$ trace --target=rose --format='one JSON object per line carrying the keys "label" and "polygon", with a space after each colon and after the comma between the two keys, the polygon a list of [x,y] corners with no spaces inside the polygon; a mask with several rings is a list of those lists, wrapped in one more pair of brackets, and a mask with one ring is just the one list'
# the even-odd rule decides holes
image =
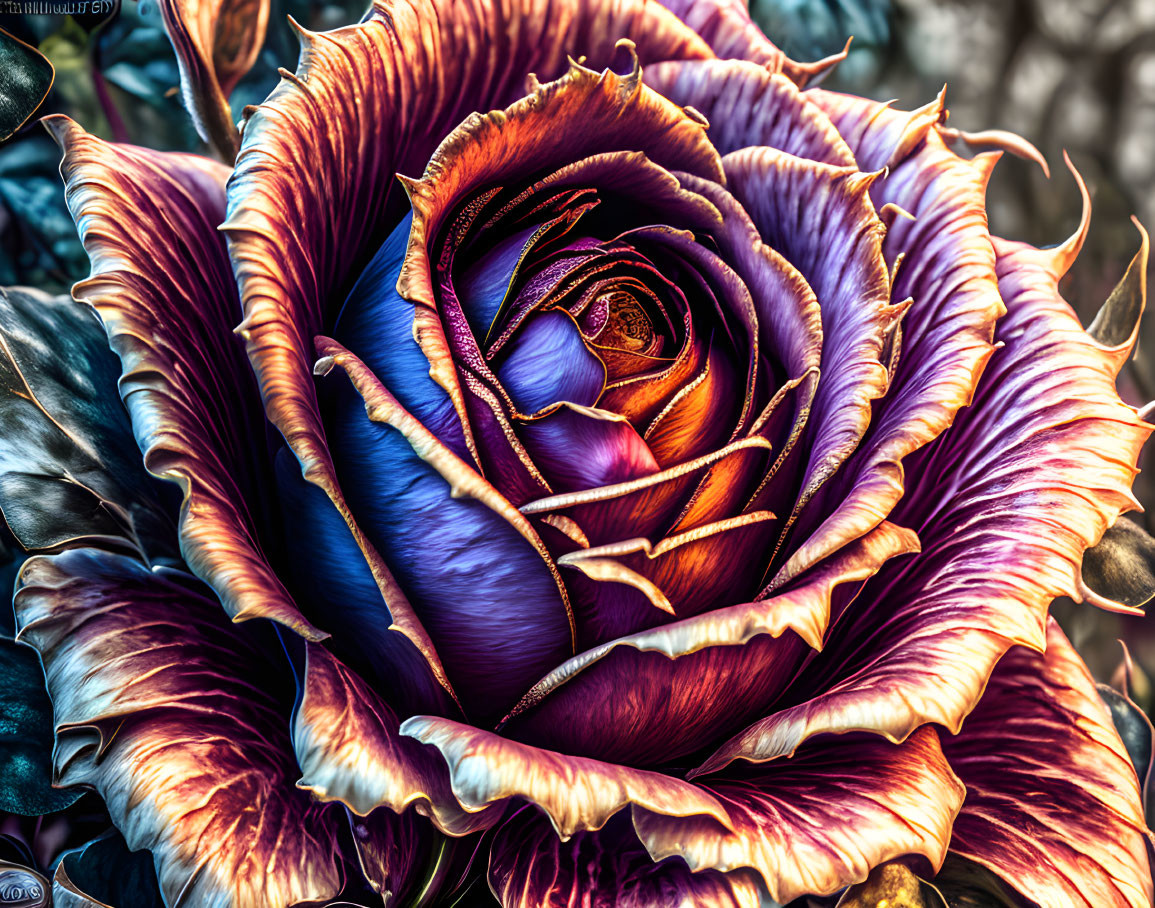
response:
{"label": "rose", "polygon": [[[814,70],[785,60],[732,2],[380,3],[362,25],[304,38],[301,67],[246,119],[234,170],[202,158],[107,144],[56,118],[69,201],[94,268],[73,293],[97,311],[124,369],[119,387],[149,472],[183,491],[173,550],[166,499],[107,438],[115,429],[98,386],[50,396],[35,388],[68,364],[25,345],[51,367],[11,387],[9,407],[37,427],[4,453],[3,512],[28,548],[70,549],[28,562],[15,601],[20,637],[40,651],[55,708],[58,782],[95,787],[131,847],[151,849],[165,898],[190,904],[282,905],[331,899],[358,878],[410,900],[485,873],[501,904],[748,905],[837,892],[900,857],[920,872],[980,865],[1040,904],[1149,904],[1151,883],[1136,775],[1082,664],[1046,613],[1054,596],[1091,594],[1079,581],[1080,558],[1125,508],[1145,427],[1112,384],[1134,338],[1089,338],[1056,291],[1086,232],[1049,251],[989,236],[982,195],[995,156],[965,159],[948,150],[942,99],[908,115],[856,98],[797,88]],[[227,155],[219,87],[237,79],[175,2],[165,7],[191,105]],[[46,303],[29,333],[90,329],[80,306]],[[1147,240],[1114,307],[1140,293]],[[1030,154],[1024,142],[994,133],[978,139]]]}

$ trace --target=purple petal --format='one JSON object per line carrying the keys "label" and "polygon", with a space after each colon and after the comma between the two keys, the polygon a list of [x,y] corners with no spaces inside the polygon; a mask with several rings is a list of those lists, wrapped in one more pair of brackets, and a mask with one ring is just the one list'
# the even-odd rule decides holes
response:
{"label": "purple petal", "polygon": [[[842,470],[839,482],[819,494],[795,528],[800,545],[774,582],[782,583],[885,517],[903,494],[902,459],[934,439],[951,424],[960,408],[969,403],[991,352],[995,320],[1004,312],[994,273],[994,255],[987,226],[985,193],[992,157],[965,161],[947,150],[932,126],[937,113],[904,115],[871,102],[862,106],[873,112],[872,123],[898,134],[898,151],[886,153],[890,171],[871,189],[876,205],[897,204],[915,218],[896,217],[890,223],[883,248],[889,266],[898,268],[892,298],[914,300],[901,322],[901,354],[885,398],[878,402],[870,432]],[[912,156],[902,157],[906,146],[918,147]],[[856,153],[875,150],[855,142]]]}
{"label": "purple petal", "polygon": [[600,409],[575,406],[567,403],[548,415],[520,426],[519,431],[529,452],[555,490],[562,493],[600,487],[629,481],[658,472],[659,465],[648,445],[624,417]]}
{"label": "purple petal", "polygon": [[739,60],[708,60],[704,61],[672,61],[647,67],[644,73],[645,82],[676,103],[691,106],[709,121],[708,137],[722,155],[752,146],[766,146],[800,157],[837,166],[855,165],[855,157],[824,111],[810,100],[811,94],[801,92],[791,80],[762,66]]}
{"label": "purple petal", "polygon": [[550,311],[534,316],[513,338],[495,374],[522,414],[533,414],[561,401],[566,401],[583,406],[595,406],[605,385],[606,366],[589,350],[572,318],[562,311]]}
{"label": "purple petal", "polygon": [[1057,290],[1058,279],[1074,257],[1069,247],[1046,250],[996,239],[1000,289],[1008,311],[996,330],[997,349],[986,369],[971,406],[961,410],[950,429],[904,463],[908,490],[890,519],[919,533],[924,553],[898,567],[885,567],[832,626],[824,649],[798,677],[799,701],[755,724],[723,746],[705,765],[715,768],[738,756],[766,760],[789,752],[817,733],[867,730],[899,741],[923,723],[935,722],[955,732],[977,704],[994,665],[1013,644],[1043,650],[1047,608],[1057,596],[1081,598],[1079,572],[1083,554],[1123,512],[1136,506],[1130,490],[1139,453],[1151,430],[1118,396],[1113,380],[1125,349],[1101,347],[1088,336]]}

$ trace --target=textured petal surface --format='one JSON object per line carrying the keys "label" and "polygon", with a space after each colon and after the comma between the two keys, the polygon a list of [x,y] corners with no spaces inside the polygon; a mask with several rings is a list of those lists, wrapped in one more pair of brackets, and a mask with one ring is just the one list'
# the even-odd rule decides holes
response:
{"label": "textured petal surface", "polygon": [[731,606],[607,643],[579,655],[557,668],[530,690],[501,727],[505,735],[552,750],[644,765],[667,763],[703,747],[765,710],[790,680],[810,647],[821,647],[836,587],[854,591],[890,557],[917,550],[917,541],[909,531],[887,525],[825,562],[801,585],[763,601]]}
{"label": "textured petal surface", "polygon": [[899,746],[872,735],[823,736],[813,740],[789,759],[761,765],[734,764],[721,776],[697,779],[702,788],[722,801],[733,825],[733,833],[723,834],[697,817],[663,817],[634,808],[634,826],[655,861],[678,853],[694,871],[709,868],[728,871],[752,866],[761,874],[774,901],[785,903],[804,894],[828,894],[863,879],[876,864],[904,855],[923,856],[937,869],[945,857],[952,823],[963,800],[964,788],[947,763],[934,730],[925,727]]}
{"label": "textured petal surface", "polygon": [[823,110],[785,76],[753,63],[740,60],[709,60],[705,61],[671,61],[647,67],[644,73],[645,82],[679,105],[690,105],[709,121],[708,137],[722,155],[752,146],[766,146],[800,157],[837,166],[855,165],[854,156]]}
{"label": "textured petal surface", "polygon": [[254,63],[263,45],[269,14],[270,0],[162,0],[159,5],[169,37],[176,53],[181,79],[182,97],[202,139],[212,144],[225,160],[232,161],[240,143],[228,100],[231,91]]}
{"label": "textured petal surface", "polygon": [[[806,450],[806,464],[793,510],[796,514],[854,451],[871,421],[872,402],[885,395],[889,375],[880,361],[886,334],[901,310],[890,302],[890,278],[881,250],[885,229],[867,193],[877,176],[802,159],[768,148],[752,148],[727,155],[724,161],[732,192],[748,211],[765,242],[782,253],[814,288],[821,311],[823,338],[821,373],[812,409],[820,418],[809,421],[801,450]],[[791,504],[781,505],[772,497],[771,509],[789,511]]]}
{"label": "textured petal surface", "polygon": [[373,500],[365,501],[368,525],[373,529],[447,661],[451,679],[462,689],[458,698],[478,716],[499,713],[542,674],[573,651],[574,628],[566,591],[557,568],[530,522],[472,468],[408,413],[360,360],[327,337],[318,340],[322,371],[336,365],[346,372],[356,392],[358,405],[368,417],[359,423],[353,410],[341,421],[342,447],[349,449],[346,464],[358,466],[355,474],[371,479]]}
{"label": "textured petal surface", "polygon": [[55,297],[27,288],[0,289],[0,502],[5,520],[23,547],[33,551],[95,542],[92,537],[107,537],[138,552],[142,558],[173,559],[176,554],[175,524],[158,497],[155,485],[144,469],[128,417],[116,391],[120,368],[101,325],[90,310],[67,297]]}
{"label": "textured petal surface", "polygon": [[437,749],[448,766],[454,797],[463,810],[475,812],[512,798],[522,798],[542,808],[559,836],[568,837],[579,831],[600,829],[614,814],[631,804],[657,814],[682,817],[701,815],[711,827],[730,828],[726,812],[717,798],[692,784],[664,774],[578,757],[572,757],[514,742],[493,733],[437,717],[417,716],[402,722],[401,732]]}
{"label": "textured petal surface", "polygon": [[460,835],[486,828],[498,819],[494,811],[465,812],[453,799],[444,762],[433,752],[398,733],[400,723],[394,712],[356,675],[319,644],[307,644],[304,690],[293,721],[293,743],[302,774],[299,785],[325,801],[340,801],[357,814],[365,817],[381,806],[399,815],[416,802],[432,815],[440,828],[449,834]]}
{"label": "textured petal surface", "polygon": [[269,659],[278,642],[268,626],[232,625],[193,577],[176,571],[150,571],[129,558],[78,548],[58,556],[40,556],[25,565],[15,603],[20,639],[36,647],[45,666],[57,727],[56,776],[61,783],[94,786],[131,848],[152,850],[162,891],[170,904],[182,899],[203,906],[287,905],[331,897],[341,889],[342,863],[336,839],[339,816],[293,787],[296,771],[288,734],[287,713],[293,694],[288,663]]}
{"label": "textured petal surface", "polygon": [[1045,655],[1020,647],[1011,650],[999,663],[978,707],[966,720],[958,737],[943,741],[945,754],[967,788],[965,803],[954,827],[950,850],[990,868],[1026,897],[1050,908],[1091,908],[1108,905],[1145,907],[1152,903],[1152,884],[1142,803],[1134,768],[1084,664],[1053,620],[1049,621]]}
{"label": "textured petal surface", "polygon": [[68,203],[92,263],[91,277],[75,286],[73,295],[97,309],[124,370],[119,387],[150,473],[178,484],[184,494],[180,522],[180,551],[194,572],[214,588],[235,620],[266,616],[314,639],[324,636],[304,619],[266,558],[261,528],[272,526],[276,506],[268,497],[269,465],[265,420],[248,363],[232,329],[239,311],[236,288],[218,225],[223,217],[226,168],[206,159],[105,143],[62,117],[46,121],[66,151],[62,165]]}
{"label": "textured petal surface", "polygon": [[763,760],[790,753],[804,738],[821,731],[870,730],[899,741],[924,722],[936,722],[954,731],[977,703],[994,664],[1014,644],[1043,649],[1047,608],[1058,595],[1080,599],[1079,569],[1085,549],[1096,543],[1121,512],[1136,507],[1130,490],[1140,449],[1151,431],[1119,398],[1114,386],[1121,350],[1103,347],[1089,338],[1056,287],[1074,252],[1067,244],[1046,251],[996,239],[999,285],[1008,313],[999,323],[995,340],[1002,343],[987,366],[971,407],[962,410],[947,433],[906,461],[906,494],[889,519],[916,530],[924,548],[920,557],[882,570],[867,586],[853,608],[834,623],[825,646],[795,683],[801,702],[761,721],[728,743],[706,765],[714,766],[740,755]]}
{"label": "textured petal surface", "polygon": [[1004,312],[994,271],[994,252],[987,226],[985,190],[996,155],[965,161],[946,148],[933,126],[941,112],[940,103],[912,113],[895,112],[874,103],[854,99],[854,109],[872,110],[872,133],[854,139],[852,147],[870,163],[858,165],[890,168],[871,189],[875,206],[897,205],[913,217],[891,217],[882,249],[889,268],[897,268],[891,299],[913,301],[904,314],[895,343],[900,351],[885,397],[879,401],[868,433],[842,470],[838,482],[821,491],[795,529],[800,544],[775,580],[780,584],[886,517],[904,492],[902,461],[950,426],[960,408],[968,404],[991,353],[995,322]]}
{"label": "textured petal surface", "polygon": [[625,815],[614,817],[601,832],[579,832],[563,843],[545,817],[531,807],[524,807],[513,815],[496,831],[490,850],[489,869],[490,887],[504,908],[628,908],[758,908],[763,902],[757,876],[749,871],[722,874],[710,871],[691,873],[685,862],[675,857],[656,864],[634,834]]}

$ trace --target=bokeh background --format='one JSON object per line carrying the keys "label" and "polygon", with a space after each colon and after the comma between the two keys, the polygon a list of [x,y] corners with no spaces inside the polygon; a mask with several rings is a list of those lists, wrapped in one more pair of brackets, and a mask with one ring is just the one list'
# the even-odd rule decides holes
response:
{"label": "bokeh background", "polygon": [[[1077,227],[1081,208],[1075,181],[1062,164],[1065,149],[1090,186],[1094,214],[1088,243],[1062,289],[1087,325],[1121,276],[1140,242],[1130,215],[1155,229],[1155,0],[752,0],[752,13],[770,37],[797,60],[813,60],[838,52],[852,34],[851,52],[823,85],[914,108],[932,100],[945,84],[951,125],[968,131],[1005,128],[1030,140],[1052,164],[1050,179],[1034,164],[1007,156],[996,170],[987,200],[993,232],[1045,246],[1063,240]],[[118,17],[93,31],[70,17],[0,15],[0,25],[38,48],[53,62],[57,77],[43,112],[65,112],[100,136],[164,149],[204,151],[180,103],[176,63],[153,0],[124,0]],[[58,171],[59,153],[43,129],[33,123],[0,147],[0,285],[29,284],[60,293],[87,273],[87,261],[65,207]],[[1072,603],[1058,603],[1054,610],[1100,680],[1107,680],[1121,660],[1120,637],[1126,640],[1138,665],[1135,696],[1149,713],[1153,704],[1149,677],[1155,677],[1155,618],[1122,618]],[[286,23],[286,14],[317,31],[360,19],[365,1],[274,0],[267,43],[259,61],[232,97],[238,117],[244,105],[259,102],[277,82],[277,66],[294,66],[297,43]],[[1155,312],[1144,321],[1137,353],[1119,380],[1124,398],[1138,406],[1155,399]],[[1151,444],[1136,488],[1148,511],[1133,517],[1155,534],[1155,446]],[[45,864],[56,845],[52,828],[14,829],[10,816],[0,827],[43,850]]]}

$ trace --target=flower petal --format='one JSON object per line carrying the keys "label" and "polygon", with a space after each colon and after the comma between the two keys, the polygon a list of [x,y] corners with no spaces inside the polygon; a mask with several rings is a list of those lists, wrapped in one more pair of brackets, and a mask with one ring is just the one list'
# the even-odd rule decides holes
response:
{"label": "flower petal", "polygon": [[1104,905],[1150,906],[1153,893],[1143,809],[1135,771],[1084,664],[1053,620],[1049,621],[1045,655],[1022,647],[1012,649],[999,663],[977,708],[966,720],[958,736],[943,742],[946,756],[967,787],[966,801],[954,827],[950,850],[990,868],[1027,898],[1042,905],[1087,908]]}
{"label": "flower petal", "polygon": [[877,176],[797,158],[769,148],[752,148],[727,155],[724,161],[732,193],[746,208],[766,243],[781,252],[814,288],[821,312],[823,331],[821,375],[811,410],[822,417],[809,423],[800,450],[808,452],[797,495],[783,483],[768,487],[770,496],[758,505],[783,510],[781,498],[793,499],[793,518],[854,451],[870,423],[873,402],[885,394],[889,377],[880,360],[886,335],[902,308],[890,304],[890,277],[882,255],[883,226],[867,193]]}
{"label": "flower petal", "polygon": [[176,53],[184,102],[202,139],[212,145],[226,162],[234,159],[239,146],[239,137],[228,100],[230,93],[256,60],[263,44],[269,15],[270,0],[161,0],[159,6],[169,38]]}
{"label": "flower petal", "polygon": [[28,288],[0,289],[0,479],[0,504],[7,524],[24,548],[33,551],[83,544],[109,544],[110,540],[151,560],[172,561],[176,558],[175,526],[158,495],[157,483],[145,471],[128,417],[116,391],[120,368],[101,325],[90,309],[66,297],[56,298]]}
{"label": "flower petal", "polygon": [[294,695],[288,666],[268,657],[278,645],[268,626],[230,624],[205,589],[181,571],[150,571],[129,558],[79,548],[55,557],[39,556],[25,564],[15,602],[20,639],[35,646],[44,664],[56,720],[55,771],[59,783],[91,785],[100,794],[130,848],[152,850],[162,891],[170,905],[181,899],[204,905],[290,904],[333,897],[341,888],[342,866],[336,836],[339,816],[292,787],[295,771],[285,715]]}
{"label": "flower petal", "polygon": [[964,788],[946,761],[935,730],[923,727],[900,746],[871,735],[825,736],[812,740],[789,759],[761,765],[740,764],[729,767],[724,775],[698,779],[699,786],[722,801],[733,825],[733,832],[723,833],[699,817],[663,817],[635,806],[633,810],[635,829],[654,860],[680,854],[694,871],[709,869],[728,871],[752,867],[761,874],[772,899],[783,904],[805,894],[826,895],[866,878],[873,866],[900,856],[919,855],[937,869],[945,858],[953,821],[963,800]]}
{"label": "flower petal", "polygon": [[729,828],[728,816],[718,800],[691,783],[656,772],[612,764],[580,757],[571,757],[508,740],[492,732],[437,717],[417,716],[403,721],[400,732],[437,748],[448,765],[454,797],[464,811],[476,812],[512,798],[522,798],[542,808],[558,835],[568,838],[576,832],[600,829],[613,815],[632,803],[650,812],[671,816],[702,816],[711,827]]}
{"label": "flower petal", "polygon": [[263,532],[274,526],[275,504],[268,481],[266,424],[250,368],[231,330],[239,309],[234,281],[218,226],[223,216],[226,168],[207,159],[105,143],[62,116],[45,121],[65,150],[61,170],[66,182],[68,203],[92,262],[92,276],[74,287],[74,296],[97,309],[124,370],[119,387],[150,473],[178,484],[184,494],[179,528],[181,551],[191,569],[214,589],[235,621],[267,616],[314,640],[325,636],[304,619],[265,556]]}
{"label": "flower petal", "polygon": [[498,818],[496,811],[467,811],[460,808],[452,795],[444,763],[432,752],[398,733],[399,721],[392,709],[360,678],[320,645],[306,644],[303,692],[293,719],[293,745],[301,771],[299,786],[324,801],[340,801],[359,816],[368,816],[382,806],[399,815],[416,803],[449,835],[464,835],[491,826]]}
{"label": "flower petal", "polygon": [[997,273],[1008,313],[998,324],[995,340],[1001,344],[984,372],[972,405],[960,411],[949,430],[905,462],[907,492],[889,519],[918,532],[923,554],[899,566],[884,568],[832,627],[825,648],[800,675],[794,689],[815,695],[760,721],[724,745],[705,765],[712,769],[734,758],[770,759],[789,753],[808,737],[819,732],[865,730],[899,741],[924,722],[936,722],[955,732],[975,706],[996,663],[1013,644],[1043,649],[1047,608],[1059,595],[1080,599],[1079,569],[1085,549],[1096,543],[1120,513],[1136,506],[1130,491],[1140,450],[1152,429],[1118,398],[1114,382],[1120,352],[1091,340],[1056,288],[1073,255],[1065,245],[1046,250],[996,239]]}
{"label": "flower petal", "polygon": [[753,146],[771,147],[795,156],[837,166],[855,166],[854,156],[824,111],[810,100],[810,94],[801,92],[793,81],[762,66],[742,60],[692,60],[660,63],[646,68],[644,75],[646,83],[677,104],[693,107],[709,121],[708,137],[722,155]]}
{"label": "flower petal", "polygon": [[276,456],[275,469],[283,513],[290,528],[285,545],[286,571],[281,575],[313,621],[333,635],[325,642],[397,708],[407,713],[451,714],[458,709],[426,658],[407,635],[399,631],[389,606],[380,593],[370,567],[337,509],[321,490],[301,477],[297,460],[285,446]]}
{"label": "flower petal", "polygon": [[705,908],[757,908],[764,904],[757,877],[749,871],[724,874],[708,871],[691,873],[685,862],[675,857],[656,864],[638,840],[624,814],[615,817],[599,832],[579,832],[563,843],[545,817],[531,807],[523,807],[497,829],[490,849],[489,882],[503,908],[627,908],[669,908],[673,906]]}
{"label": "flower petal", "polygon": [[348,474],[371,481],[354,489],[371,531],[413,599],[414,607],[428,625],[439,650],[446,652],[448,669],[458,681],[458,698],[479,716],[501,711],[544,672],[573,652],[574,626],[566,591],[554,562],[531,523],[471,467],[407,412],[360,360],[330,339],[318,338],[322,374],[336,365],[345,371],[355,389],[337,426],[342,435],[334,439]]}
{"label": "flower petal", "polygon": [[[994,158],[961,159],[947,149],[933,127],[935,117],[903,114],[879,108],[874,123],[898,122],[893,131],[901,134],[900,149],[888,157],[889,172],[871,189],[876,205],[897,204],[914,218],[894,218],[887,231],[883,251],[889,265],[897,268],[892,298],[914,300],[901,322],[901,355],[884,399],[879,401],[868,433],[843,469],[837,483],[819,493],[794,530],[800,543],[773,582],[780,585],[886,516],[903,494],[902,461],[950,426],[960,408],[968,404],[991,353],[995,322],[1004,312],[994,273],[994,254],[987,225],[985,190]],[[902,147],[915,142],[916,153],[903,158]]]}
{"label": "flower petal", "polygon": [[917,540],[910,532],[886,523],[876,531],[828,560],[801,585],[763,601],[730,606],[612,641],[575,656],[534,685],[499,726],[504,735],[542,748],[638,765],[668,763],[707,745],[767,708],[791,680],[808,649],[821,647],[830,614],[832,596],[849,597],[890,558],[917,550]]}

